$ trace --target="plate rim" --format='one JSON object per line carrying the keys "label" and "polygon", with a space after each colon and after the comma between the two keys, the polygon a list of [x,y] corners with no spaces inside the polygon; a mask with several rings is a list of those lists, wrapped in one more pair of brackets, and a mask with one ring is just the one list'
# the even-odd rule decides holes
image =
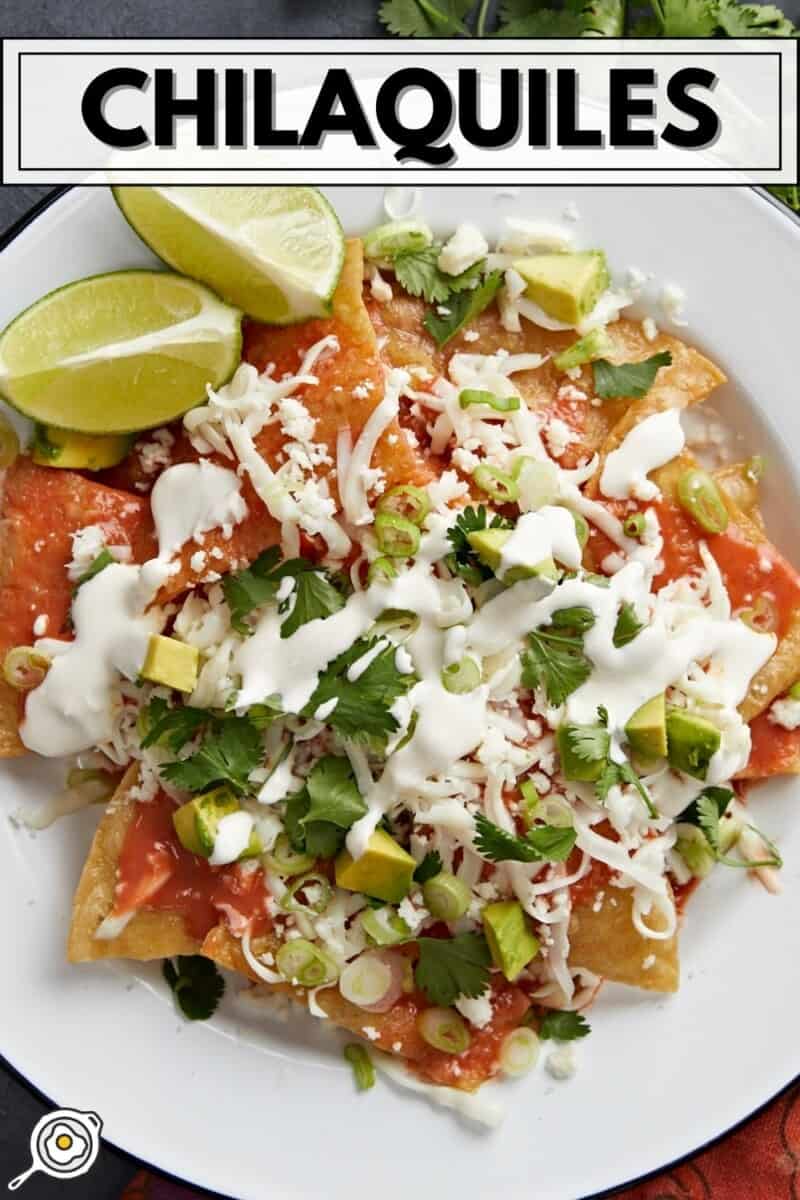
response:
{"label": "plate rim", "polygon": [[[582,1194],[575,1200],[608,1200],[626,1189],[649,1181],[681,1165],[710,1150],[757,1119],[772,1105],[788,1094],[800,1081],[800,1071],[753,1109],[725,1129],[680,1155],[645,1172],[598,1191]],[[59,185],[50,190],[17,218],[6,231],[0,234],[0,252],[4,251],[30,226],[42,215],[80,185]],[[101,1137],[101,1143],[127,1159],[133,1167],[152,1171],[180,1185],[201,1189],[207,1196],[221,1200],[235,1200],[229,1194],[216,1191],[203,1184],[172,1172],[129,1151],[111,1139]],[[59,1106],[0,1049],[0,1067],[35,1098],[51,1107]],[[793,225],[800,226],[800,213],[796,213],[761,186],[753,186],[748,189],[777,211]]]}

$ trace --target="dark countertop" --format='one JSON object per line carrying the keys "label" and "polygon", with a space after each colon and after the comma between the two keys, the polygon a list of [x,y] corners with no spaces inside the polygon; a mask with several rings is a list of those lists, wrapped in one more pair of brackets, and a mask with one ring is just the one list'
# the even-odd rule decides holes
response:
{"label": "dark countertop", "polygon": [[[170,0],[163,7],[140,0],[119,0],[113,5],[104,0],[6,0],[0,32],[4,37],[48,36],[57,37],[281,37],[312,35],[322,37],[378,37],[382,31],[376,19],[378,0],[353,0],[339,8],[324,0],[193,0]],[[50,1108],[12,1073],[3,1069],[0,1059],[0,1191],[4,1190],[7,1180],[27,1167],[29,1159],[28,1141],[35,1122]],[[24,1185],[23,1200],[50,1200],[65,1193],[79,1200],[117,1200],[138,1167],[133,1160],[104,1146],[90,1176],[65,1184],[36,1175]],[[0,237],[51,189],[45,186],[0,187]],[[788,0],[781,6],[797,20],[800,15],[800,0]]]}

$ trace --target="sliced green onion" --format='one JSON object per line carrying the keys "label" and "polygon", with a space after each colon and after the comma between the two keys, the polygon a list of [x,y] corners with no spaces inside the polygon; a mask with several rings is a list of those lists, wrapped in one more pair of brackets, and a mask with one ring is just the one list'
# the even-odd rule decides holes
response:
{"label": "sliced green onion", "polygon": [[677,827],[677,839],[675,845],[676,850],[694,876],[701,879],[707,877],[715,865],[716,857],[703,832],[698,827],[685,823],[680,823]]}
{"label": "sliced green onion", "polygon": [[350,962],[342,970],[339,981],[339,990],[345,999],[359,1007],[369,1009],[380,1004],[393,987],[394,975],[390,963],[372,952],[365,952]]}
{"label": "sliced green onion", "polygon": [[523,1026],[514,1030],[503,1040],[499,1058],[501,1070],[506,1074],[514,1077],[521,1076],[527,1073],[535,1066],[539,1056],[540,1044],[538,1036],[531,1028]]}
{"label": "sliced green onion", "polygon": [[477,662],[472,657],[464,657],[460,661],[446,666],[441,673],[442,686],[449,692],[455,694],[464,694],[475,690],[481,682],[481,671]]}
{"label": "sliced green onion", "polygon": [[511,477],[517,482],[519,490],[519,505],[526,511],[535,511],[544,506],[554,503],[558,494],[558,469],[553,462],[534,459],[522,456],[514,460]]}
{"label": "sliced green onion", "polygon": [[523,819],[528,827],[532,824],[534,817],[538,812],[540,802],[540,798],[537,789],[531,780],[523,780],[518,787],[522,796]]}
{"label": "sliced green onion", "polygon": [[429,1045],[445,1053],[456,1055],[463,1053],[470,1047],[471,1037],[465,1022],[454,1009],[439,1007],[432,1007],[423,1011],[417,1018],[417,1027],[422,1038]]}
{"label": "sliced green onion", "polygon": [[728,524],[728,513],[720,492],[713,478],[704,469],[692,468],[684,473],[679,480],[677,489],[679,504],[707,533],[716,534],[724,532]]}
{"label": "sliced green onion", "polygon": [[396,609],[385,609],[374,623],[370,631],[370,636],[376,637],[391,634],[403,639],[411,634],[419,627],[420,621],[419,615],[410,610]]}
{"label": "sliced green onion", "polygon": [[797,680],[789,689],[787,693],[790,699],[800,700],[800,680]]}
{"label": "sliced green onion", "polygon": [[290,983],[298,983],[305,987],[312,988],[335,982],[339,974],[337,965],[330,955],[308,940],[300,938],[284,943],[277,952],[276,964],[281,975]]}
{"label": "sliced green onion", "polygon": [[84,769],[75,767],[69,770],[67,775],[66,782],[68,788],[81,791],[93,797],[92,802],[97,803],[109,798],[116,789],[116,778],[107,771],[96,769]]}
{"label": "sliced green onion", "polygon": [[389,582],[397,577],[398,573],[397,568],[391,558],[383,556],[374,560],[369,566],[367,574],[367,579],[369,584],[377,582]]}
{"label": "sliced green onion", "polygon": [[399,254],[417,252],[429,246],[433,240],[433,235],[430,229],[424,222],[409,218],[388,222],[376,227],[363,237],[364,255],[368,260],[390,262]]}
{"label": "sliced green onion", "polygon": [[20,453],[20,443],[18,435],[11,424],[0,416],[0,469],[6,469],[13,465]]}
{"label": "sliced green onion", "polygon": [[375,529],[378,546],[383,554],[393,558],[411,558],[417,553],[420,543],[420,529],[412,522],[396,513],[378,512],[375,518]]}
{"label": "sliced green onion", "polygon": [[391,906],[385,906],[379,909],[367,909],[363,911],[361,918],[362,927],[370,940],[378,946],[388,946],[400,944],[409,938],[411,931],[407,924]]}
{"label": "sliced green onion", "polygon": [[537,815],[540,820],[546,824],[558,828],[569,828],[574,826],[574,816],[568,801],[562,796],[553,795],[542,798]]}
{"label": "sliced green onion", "polygon": [[279,875],[287,877],[305,874],[315,864],[315,859],[306,853],[297,851],[292,847],[287,835],[283,832],[277,838],[271,852],[266,857],[266,861],[269,867]]}
{"label": "sliced green onion", "polygon": [[462,409],[466,409],[474,405],[484,405],[499,413],[505,413],[520,410],[520,399],[517,395],[499,396],[486,390],[476,389],[463,389],[459,396],[459,404]]}
{"label": "sliced green onion", "polygon": [[390,513],[404,518],[416,526],[421,526],[432,507],[430,497],[424,489],[411,485],[399,485],[392,488],[379,499],[377,506],[377,513]]}
{"label": "sliced green onion", "polygon": [[368,1051],[364,1046],[350,1042],[344,1049],[344,1058],[351,1065],[357,1089],[361,1091],[369,1090],[374,1086],[376,1078],[374,1066]]}
{"label": "sliced green onion", "polygon": [[640,538],[644,532],[646,527],[646,522],[645,515],[640,512],[636,512],[627,517],[623,524],[624,533],[631,538]]}
{"label": "sliced green onion", "polygon": [[451,873],[442,871],[425,882],[422,889],[425,905],[435,918],[448,922],[456,921],[467,912],[471,902],[471,891],[464,882]]}
{"label": "sliced green onion", "polygon": [[[298,877],[291,884],[281,899],[280,906],[286,911],[312,912],[318,914],[323,913],[329,905],[333,896],[333,890],[329,881],[324,875],[311,872]],[[299,896],[309,887],[319,890],[319,896],[314,901],[304,902]]]}
{"label": "sliced green onion", "polygon": [[738,615],[750,628],[759,633],[771,633],[777,630],[779,623],[779,616],[776,604],[770,597],[762,593],[757,596],[752,607],[740,611]]}
{"label": "sliced green onion", "polygon": [[572,515],[575,526],[576,538],[582,551],[588,542],[590,532],[588,523],[582,515],[574,510],[568,509]]}
{"label": "sliced green onion", "polygon": [[745,465],[744,470],[744,475],[747,480],[752,483],[758,483],[762,478],[766,468],[766,462],[764,457],[760,455],[755,455],[750,458]]}
{"label": "sliced green onion", "polygon": [[20,691],[28,691],[40,685],[43,681],[50,666],[50,659],[45,655],[29,646],[17,646],[9,650],[5,657],[3,667],[3,674],[6,682],[14,689]]}
{"label": "sliced green onion", "polygon": [[519,496],[519,485],[510,475],[497,468],[485,464],[478,467],[473,471],[472,476],[475,485],[500,504],[515,502]]}

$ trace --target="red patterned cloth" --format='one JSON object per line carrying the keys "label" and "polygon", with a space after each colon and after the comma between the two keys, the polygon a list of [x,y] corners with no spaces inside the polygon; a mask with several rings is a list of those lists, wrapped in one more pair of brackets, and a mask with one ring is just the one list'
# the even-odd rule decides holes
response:
{"label": "red patterned cloth", "polygon": [[[776,1101],[763,1113],[710,1149],[646,1182],[616,1193],[618,1200],[765,1200],[800,1200],[800,1084]],[[121,1200],[204,1200],[205,1195],[143,1171],[139,1173],[125,1191]]]}

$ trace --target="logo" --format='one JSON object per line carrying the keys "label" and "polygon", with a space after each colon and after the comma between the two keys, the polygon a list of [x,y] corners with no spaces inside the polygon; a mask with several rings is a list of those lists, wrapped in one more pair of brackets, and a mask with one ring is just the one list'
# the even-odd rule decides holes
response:
{"label": "logo", "polygon": [[67,1109],[59,1109],[42,1117],[36,1125],[30,1138],[31,1166],[8,1183],[8,1191],[14,1191],[21,1187],[35,1172],[40,1171],[55,1179],[68,1180],[88,1173],[97,1158],[100,1146],[100,1138],[103,1122],[96,1113]]}

